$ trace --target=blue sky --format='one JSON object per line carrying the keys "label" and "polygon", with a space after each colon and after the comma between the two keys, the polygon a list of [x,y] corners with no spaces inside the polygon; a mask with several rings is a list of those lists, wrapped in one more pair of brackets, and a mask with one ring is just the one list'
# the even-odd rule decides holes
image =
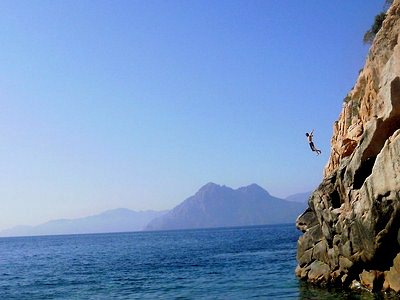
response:
{"label": "blue sky", "polygon": [[[281,197],[314,189],[321,182],[323,169],[328,159],[333,122],[338,118],[343,99],[355,82],[358,72],[363,66],[368,49],[362,42],[363,33],[372,25],[374,16],[382,10],[383,1],[299,1],[295,0],[235,1],[0,1],[0,8],[0,197],[0,229],[20,224],[37,224],[51,219],[79,217],[118,207],[125,207],[137,210],[172,208],[210,181],[235,188],[253,183],[261,185],[272,194]],[[315,141],[323,154],[317,158],[309,149],[304,134],[315,127]]]}

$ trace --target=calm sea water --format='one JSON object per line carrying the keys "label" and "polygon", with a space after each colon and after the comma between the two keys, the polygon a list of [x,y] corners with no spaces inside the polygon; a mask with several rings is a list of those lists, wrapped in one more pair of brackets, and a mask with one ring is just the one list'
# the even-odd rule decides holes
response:
{"label": "calm sea water", "polygon": [[193,299],[351,299],[375,299],[369,295],[348,294],[338,291],[321,290],[299,282],[294,275],[296,248],[296,242],[300,234],[293,225],[196,230],[82,235],[6,238],[0,238],[0,299]]}

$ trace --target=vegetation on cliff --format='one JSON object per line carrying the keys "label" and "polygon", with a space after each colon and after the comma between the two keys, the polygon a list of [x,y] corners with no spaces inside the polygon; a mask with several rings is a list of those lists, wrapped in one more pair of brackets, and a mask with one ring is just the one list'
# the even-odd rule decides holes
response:
{"label": "vegetation on cliff", "polygon": [[375,16],[375,18],[374,22],[369,30],[364,34],[363,41],[366,44],[372,44],[373,41],[376,35],[381,28],[384,20],[386,16],[386,11],[390,6],[393,2],[393,0],[386,0],[385,3],[384,7],[384,11]]}

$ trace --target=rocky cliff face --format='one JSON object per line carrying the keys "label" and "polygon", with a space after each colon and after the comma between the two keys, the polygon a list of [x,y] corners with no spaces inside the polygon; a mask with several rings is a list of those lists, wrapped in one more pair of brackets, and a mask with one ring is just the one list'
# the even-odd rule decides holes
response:
{"label": "rocky cliff face", "polygon": [[363,69],[360,73],[357,82],[345,99],[339,119],[334,125],[331,155],[324,172],[324,180],[309,199],[309,208],[297,219],[297,227],[304,232],[298,241],[297,265],[296,274],[300,277],[311,282],[324,285],[331,284],[352,287],[364,287],[371,290],[390,290],[400,293],[400,61],[400,0],[395,0],[388,12],[381,29],[376,36]]}

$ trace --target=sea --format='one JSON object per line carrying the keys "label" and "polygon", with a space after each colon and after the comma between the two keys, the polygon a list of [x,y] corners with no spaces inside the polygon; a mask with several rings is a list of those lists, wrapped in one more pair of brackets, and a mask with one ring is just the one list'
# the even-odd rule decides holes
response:
{"label": "sea", "polygon": [[0,299],[206,299],[382,299],[368,293],[349,293],[345,291],[321,289],[298,280],[294,274],[296,263],[296,243],[300,233],[293,224],[232,228],[100,234],[0,238]]}

